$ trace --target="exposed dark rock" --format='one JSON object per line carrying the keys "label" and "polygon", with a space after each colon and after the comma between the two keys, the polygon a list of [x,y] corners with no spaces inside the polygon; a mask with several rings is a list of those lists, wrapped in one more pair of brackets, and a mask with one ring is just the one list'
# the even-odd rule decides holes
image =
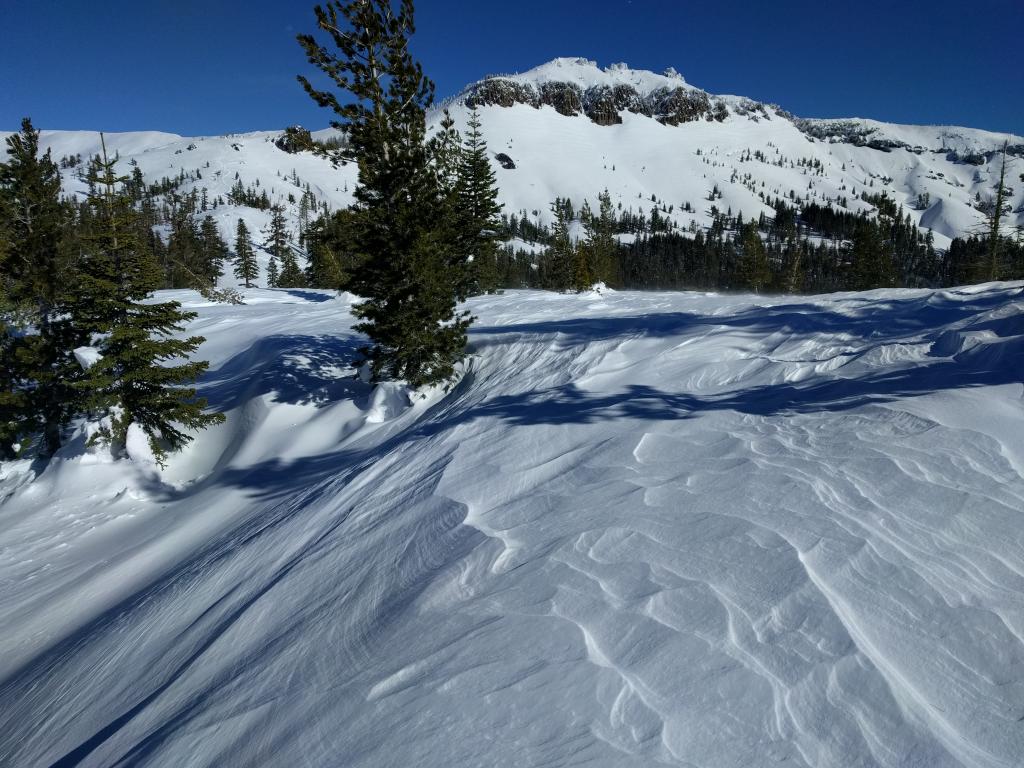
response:
{"label": "exposed dark rock", "polygon": [[623,123],[616,105],[612,88],[604,86],[597,88],[590,89],[585,93],[584,112],[593,122],[599,125],[608,126]]}
{"label": "exposed dark rock", "polygon": [[538,107],[540,103],[539,95],[534,87],[529,84],[524,84],[503,78],[490,78],[477,83],[466,98],[466,105],[471,108],[491,105],[503,107],[510,107],[516,104],[527,104],[534,107]]}
{"label": "exposed dark rock", "polygon": [[600,125],[614,125],[622,122],[621,112],[625,111],[650,116],[651,112],[650,108],[638,91],[630,85],[621,84],[613,86],[600,86],[589,89],[584,93],[584,111],[592,121]]}
{"label": "exposed dark rock", "polygon": [[[523,104],[538,108],[543,105],[550,105],[562,115],[571,116],[585,114],[596,124],[607,126],[621,124],[624,111],[656,118],[664,124],[673,125],[705,119],[723,121],[729,116],[729,110],[725,102],[719,99],[713,100],[702,91],[684,86],[660,88],[645,96],[630,84],[600,85],[584,90],[578,84],[571,82],[551,81],[537,85],[519,82],[504,76],[493,76],[471,86],[465,97],[465,104],[471,108],[486,106],[510,107],[517,104]],[[767,105],[748,100],[740,105],[737,113],[746,115],[750,120],[771,119]]]}
{"label": "exposed dark rock", "polygon": [[574,83],[558,82],[549,82],[541,84],[540,103],[554,107],[561,115],[572,116],[580,114],[583,110],[583,93],[581,88]]}
{"label": "exposed dark rock", "polygon": [[711,104],[707,94],[699,91],[689,90],[681,87],[673,89],[664,88],[652,93],[650,98],[653,104],[652,114],[661,123],[674,126],[683,123],[696,121],[711,113]]}
{"label": "exposed dark rock", "polygon": [[504,153],[499,153],[495,155],[495,157],[504,169],[511,170],[517,167],[511,157]]}

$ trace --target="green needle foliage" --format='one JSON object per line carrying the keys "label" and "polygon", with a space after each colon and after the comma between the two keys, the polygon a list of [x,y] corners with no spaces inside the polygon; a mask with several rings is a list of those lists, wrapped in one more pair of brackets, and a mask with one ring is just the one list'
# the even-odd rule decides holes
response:
{"label": "green needle foliage", "polygon": [[193,439],[183,429],[198,430],[223,420],[223,414],[203,412],[206,404],[187,383],[194,381],[209,365],[205,362],[166,363],[188,357],[205,340],[201,337],[173,338],[196,313],[183,312],[178,302],[145,302],[160,285],[161,271],[151,253],[144,246],[137,213],[123,186],[126,179],[115,174],[116,159],[108,159],[104,148],[103,156],[94,160],[89,169],[92,230],[83,235],[86,257],[80,278],[86,300],[76,321],[103,335],[97,344],[102,357],[89,371],[88,385],[94,407],[110,412],[112,426],[97,436],[110,441],[116,451],[124,448],[129,427],[135,423],[146,433],[153,454],[162,466],[168,453],[179,449]]}
{"label": "green needle foliage", "polygon": [[238,221],[236,233],[234,274],[237,279],[243,282],[245,288],[251,288],[253,283],[258,279],[259,271],[254,249],[252,245],[250,232],[241,217]]}
{"label": "green needle foliage", "polygon": [[344,131],[349,140],[347,148],[333,150],[334,160],[357,162],[359,183],[355,191],[357,222],[353,229],[360,258],[356,261],[348,287],[365,299],[352,310],[361,321],[356,327],[373,341],[362,351],[375,380],[386,378],[405,380],[414,387],[447,381],[454,376],[454,366],[464,355],[469,314],[456,311],[465,259],[457,247],[441,183],[426,146],[426,111],[433,101],[434,86],[408,51],[408,40],[414,29],[412,0],[382,0],[337,0],[315,8],[318,29],[330,37],[335,50],[328,49],[309,34],[297,37],[309,60],[333,81],[338,93],[315,88],[305,77],[298,77],[306,91],[319,105],[332,109],[338,117],[331,125]]}
{"label": "green needle foliage", "polygon": [[39,156],[39,134],[26,117],[21,132],[6,138],[8,160],[0,165],[0,211],[2,215],[4,252],[0,267],[5,319],[0,351],[3,367],[0,407],[0,453],[10,456],[19,440],[41,430],[43,436],[42,453],[53,455],[61,446],[63,429],[82,407],[78,381],[83,377],[72,351],[84,341],[72,319],[75,309],[75,259],[65,239],[72,210],[60,200],[61,182],[57,165],[52,160],[49,151]]}

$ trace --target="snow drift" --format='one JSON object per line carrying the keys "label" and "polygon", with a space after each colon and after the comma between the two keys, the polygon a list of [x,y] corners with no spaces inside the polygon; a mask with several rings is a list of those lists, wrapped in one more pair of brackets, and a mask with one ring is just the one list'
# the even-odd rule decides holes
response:
{"label": "snow drift", "polygon": [[24,462],[0,464],[0,764],[16,766],[332,766],[629,765],[1011,768],[1024,752],[1024,314],[1019,283],[965,289],[790,298],[618,292],[569,296],[519,291],[472,301],[471,354],[457,387],[411,400],[399,387],[372,388],[353,376],[350,298],[312,291],[247,291],[247,306],[211,306],[187,292],[169,293],[200,313],[187,332],[204,334],[211,367],[199,389],[230,418],[173,459],[163,475],[147,463],[115,462],[74,442],[43,471]]}

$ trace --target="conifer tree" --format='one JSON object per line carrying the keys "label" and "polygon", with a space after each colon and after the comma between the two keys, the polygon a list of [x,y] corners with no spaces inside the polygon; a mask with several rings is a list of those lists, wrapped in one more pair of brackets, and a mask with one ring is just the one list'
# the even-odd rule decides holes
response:
{"label": "conifer tree", "polygon": [[275,204],[271,209],[271,216],[266,247],[270,253],[274,265],[280,269],[274,282],[275,287],[290,288],[305,287],[305,276],[298,264],[295,252],[292,246],[283,207]]}
{"label": "conifer tree", "polygon": [[250,233],[243,219],[239,217],[236,232],[234,276],[242,282],[246,288],[251,288],[254,281],[258,279],[258,266],[254,249],[251,242]]}
{"label": "conifer tree", "polygon": [[43,452],[51,455],[61,447],[63,427],[81,410],[81,394],[75,383],[83,374],[72,352],[83,341],[71,318],[77,284],[74,254],[61,243],[69,211],[60,201],[61,181],[57,165],[53,162],[49,151],[39,156],[39,134],[26,117],[21,132],[6,138],[8,160],[0,165],[0,210],[4,219],[5,254],[0,266],[6,303],[23,311],[31,332],[15,336],[9,332],[11,316],[7,316],[4,347],[4,411],[0,417],[7,426],[2,428],[5,453],[10,454],[12,442],[40,430],[43,434]]}
{"label": "conifer tree", "polygon": [[199,228],[200,250],[200,276],[206,284],[213,287],[224,272],[223,266],[229,255],[229,249],[227,244],[221,236],[213,217],[208,215],[203,218]]}
{"label": "conifer tree", "polygon": [[1001,256],[1002,236],[1002,223],[1006,201],[1006,188],[1005,184],[1007,165],[1006,151],[1009,143],[1004,140],[1001,155],[1000,173],[996,188],[996,196],[991,208],[987,215],[988,252],[986,262],[982,264],[978,276],[980,280],[993,281],[1000,279],[1003,269]]}
{"label": "conifer tree", "polygon": [[267,272],[267,288],[274,288],[278,287],[279,273],[276,257],[272,255],[271,256],[268,263]]}
{"label": "conifer tree", "polygon": [[357,261],[357,255],[352,251],[355,238],[353,231],[357,218],[351,210],[343,209],[330,216],[323,216],[311,225],[307,233],[307,244],[309,263],[307,271],[307,281],[311,287],[339,290],[347,288],[350,273]]}
{"label": "conifer tree", "polygon": [[760,236],[756,221],[752,221],[742,227],[741,241],[742,255],[740,267],[741,277],[744,287],[756,293],[760,293],[771,281],[771,273],[765,246]]}
{"label": "conifer tree", "polygon": [[330,76],[341,93],[318,90],[304,77],[298,78],[307,92],[319,105],[330,108],[340,117],[331,124],[347,133],[349,147],[333,151],[335,159],[354,159],[358,164],[359,182],[354,194],[359,215],[358,249],[364,256],[352,274],[351,288],[366,299],[352,310],[361,321],[356,328],[368,334],[373,343],[362,350],[374,379],[400,378],[415,387],[450,380],[465,348],[468,313],[456,313],[461,255],[452,245],[440,187],[426,147],[426,110],[432,103],[435,88],[408,50],[408,38],[414,31],[413,0],[386,0],[334,0],[315,9],[319,30],[329,35],[340,56],[318,43],[311,34],[298,38],[310,62]]}
{"label": "conifer tree", "polygon": [[895,282],[895,274],[890,243],[884,238],[878,224],[863,217],[859,222],[854,235],[851,253],[852,271],[852,287],[856,290],[869,290],[878,288],[891,287]]}
{"label": "conifer tree", "polygon": [[89,369],[88,387],[94,406],[111,413],[111,427],[98,436],[109,441],[116,452],[123,451],[130,426],[136,425],[146,434],[151,451],[162,466],[169,451],[176,451],[193,439],[183,429],[201,429],[223,420],[223,414],[204,413],[206,401],[197,397],[194,389],[183,385],[195,380],[208,367],[206,361],[167,365],[169,361],[188,357],[205,340],[201,337],[174,338],[196,314],[182,311],[179,302],[146,302],[152,292],[160,286],[160,269],[139,236],[137,213],[123,185],[128,180],[115,174],[116,159],[107,159],[105,148],[102,157],[95,160],[90,169],[89,205],[93,212],[93,228],[84,238],[86,253],[81,279],[87,299],[75,321],[101,335],[96,343],[102,358]]}
{"label": "conifer tree", "polygon": [[575,249],[569,233],[569,208],[562,199],[557,199],[552,205],[552,211],[555,217],[552,229],[552,239],[546,256],[547,266],[547,284],[552,290],[565,291],[575,288],[574,278],[576,274]]}
{"label": "conifer tree", "polygon": [[478,112],[474,109],[470,114],[466,137],[458,158],[457,188],[458,192],[458,208],[461,215],[460,225],[471,262],[470,266],[471,292],[476,293],[492,293],[498,287],[497,260],[497,235],[501,205],[497,200],[498,192],[495,174],[488,155],[487,146],[481,131],[481,124]]}
{"label": "conifer tree", "polygon": [[587,204],[582,219],[586,237],[583,247],[587,254],[588,267],[593,281],[608,284],[615,282],[615,256],[619,246],[615,236],[615,216],[610,194],[606,188],[598,197],[600,207],[596,217],[591,212]]}

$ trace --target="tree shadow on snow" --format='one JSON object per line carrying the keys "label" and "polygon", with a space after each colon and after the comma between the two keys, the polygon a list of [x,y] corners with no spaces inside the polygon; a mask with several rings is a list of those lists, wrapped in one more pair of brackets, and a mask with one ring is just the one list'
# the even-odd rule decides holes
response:
{"label": "tree shadow on snow", "polygon": [[355,364],[359,356],[359,348],[367,343],[364,337],[323,335],[315,336],[280,335],[262,338],[245,350],[231,358],[215,370],[207,371],[198,382],[198,394],[207,398],[210,407],[219,411],[231,410],[256,397],[270,394],[278,403],[327,405],[345,399],[365,398],[370,388],[355,378]]}
{"label": "tree shadow on snow", "polygon": [[[909,338],[935,342],[948,324],[978,318],[966,330],[988,332],[995,340],[948,356],[949,351],[936,352],[930,361],[848,377],[841,370],[800,383],[766,384],[703,396],[635,384],[617,392],[589,392],[572,383],[513,395],[492,396],[473,402],[465,395],[474,390],[471,373],[448,396],[424,412],[415,422],[395,429],[383,441],[291,462],[273,460],[251,467],[225,469],[209,482],[247,489],[257,498],[271,498],[342,475],[352,477],[404,443],[429,439],[462,425],[490,417],[514,426],[584,424],[622,420],[665,421],[689,419],[720,410],[763,416],[838,412],[943,390],[1018,383],[1024,379],[1024,341],[1017,317],[983,318],[984,313],[1003,305],[1018,291],[1009,289],[955,300],[940,294],[882,302],[865,300],[864,311],[850,316],[807,303],[748,309],[726,317],[682,313],[553,321],[471,329],[475,347],[501,344],[515,334],[558,337],[565,344],[636,335],[667,336],[703,326],[728,326],[747,329],[754,335],[778,331],[792,335],[845,334],[853,347],[864,349]],[[366,398],[371,388],[339,371],[354,358],[362,338],[284,336],[265,338],[205,377],[202,392],[216,408],[232,408],[256,394],[273,393],[277,402],[327,404],[341,398]]]}

